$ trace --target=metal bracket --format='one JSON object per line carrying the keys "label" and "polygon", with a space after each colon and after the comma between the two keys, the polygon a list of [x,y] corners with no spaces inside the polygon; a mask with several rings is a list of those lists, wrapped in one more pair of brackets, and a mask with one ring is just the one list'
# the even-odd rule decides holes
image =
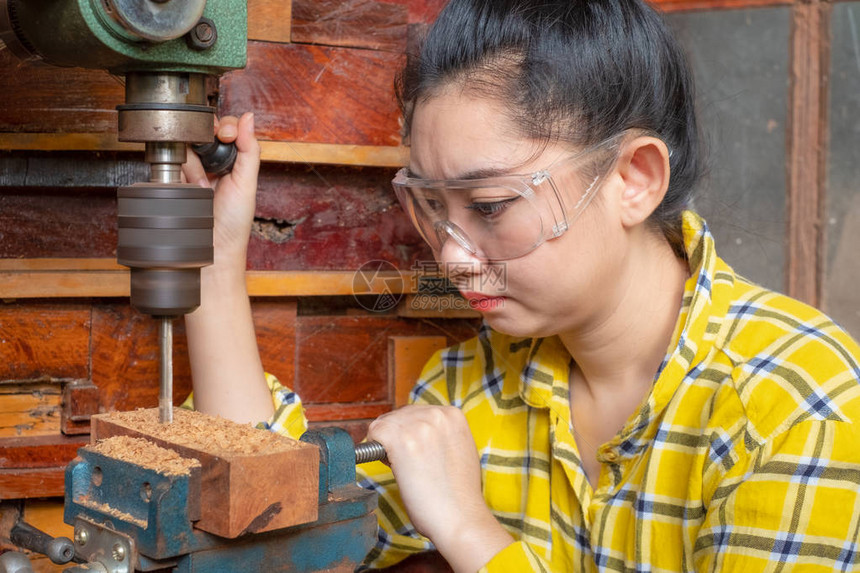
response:
{"label": "metal bracket", "polygon": [[111,529],[107,523],[103,525],[81,517],[75,519],[74,534],[74,539],[77,555],[89,562],[101,564],[108,573],[132,573],[137,558],[134,540],[126,535]]}

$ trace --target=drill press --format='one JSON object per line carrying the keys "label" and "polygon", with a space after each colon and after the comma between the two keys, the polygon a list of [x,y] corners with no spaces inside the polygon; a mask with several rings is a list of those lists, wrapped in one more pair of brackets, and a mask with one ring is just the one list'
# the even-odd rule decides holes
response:
{"label": "drill press", "polygon": [[186,161],[186,144],[212,144],[214,108],[208,105],[206,77],[246,65],[247,6],[244,0],[0,0],[0,40],[15,54],[24,59],[38,59],[54,65],[103,69],[125,77],[126,102],[118,107],[118,140],[145,143],[145,161],[151,165],[151,180],[118,189],[118,262],[131,268],[131,304],[140,311],[156,317],[159,322],[159,418],[165,423],[172,421],[172,320],[195,309],[200,304],[200,268],[212,263],[212,189],[181,182],[181,165]]}

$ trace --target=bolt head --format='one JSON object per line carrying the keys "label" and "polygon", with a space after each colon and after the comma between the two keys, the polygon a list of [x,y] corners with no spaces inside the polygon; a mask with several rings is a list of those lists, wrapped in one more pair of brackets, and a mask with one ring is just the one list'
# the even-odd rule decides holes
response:
{"label": "bolt head", "polygon": [[76,529],[74,535],[75,540],[78,545],[82,546],[86,545],[89,539],[89,532],[85,529]]}
{"label": "bolt head", "polygon": [[112,555],[117,562],[121,562],[125,559],[126,553],[125,547],[118,543],[113,546],[112,551]]}

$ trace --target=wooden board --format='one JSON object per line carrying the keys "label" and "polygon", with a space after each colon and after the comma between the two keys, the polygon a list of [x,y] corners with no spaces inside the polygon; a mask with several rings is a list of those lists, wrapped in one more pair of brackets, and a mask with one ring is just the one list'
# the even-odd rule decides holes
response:
{"label": "wooden board", "polygon": [[257,134],[264,139],[323,143],[392,146],[400,145],[398,112],[393,89],[394,74],[403,64],[402,54],[359,49],[268,43],[251,41],[248,45],[248,64],[245,69],[226,73],[221,79],[219,114],[235,115],[254,110]]}
{"label": "wooden board", "polygon": [[[258,453],[236,453],[223,447],[203,446],[190,446],[163,439],[158,424],[150,423],[157,415],[155,410],[132,412],[134,420],[119,420],[109,415],[99,415],[92,418],[93,441],[111,436],[122,435],[145,438],[159,446],[173,450],[185,457],[195,458],[201,462],[201,518],[195,525],[200,529],[223,537],[234,538],[244,533],[261,533],[317,520],[319,467],[319,450],[313,445],[290,440],[291,446],[280,451],[265,450]],[[174,413],[178,424],[181,416],[201,416],[194,412],[178,410]],[[267,431],[267,437],[275,436]]]}
{"label": "wooden board", "polygon": [[0,385],[0,438],[31,437],[54,435],[60,433],[61,411],[61,398],[59,385],[49,386],[44,384],[34,385],[16,385]]}
{"label": "wooden board", "polygon": [[248,39],[275,42],[289,42],[291,33],[291,14],[292,8],[290,0],[248,0],[247,4],[248,16]]}
{"label": "wooden board", "polygon": [[403,5],[377,0],[293,0],[292,27],[292,42],[347,47],[352,47],[403,53],[406,48],[408,16],[408,8]]}
{"label": "wooden board", "polygon": [[37,303],[25,304],[0,304],[0,380],[24,380],[42,378],[89,378],[89,345],[90,313],[88,307],[79,304],[65,305]]}
{"label": "wooden board", "polygon": [[124,102],[125,96],[121,78],[113,77],[105,71],[76,68],[63,68],[34,63],[23,63],[5,49],[0,51],[0,83],[3,87],[3,100],[0,106],[0,131],[47,132],[116,132],[117,115],[115,106]]}
{"label": "wooden board", "polygon": [[443,349],[449,345],[445,336],[394,336],[389,338],[388,362],[389,370],[389,382],[393,388],[395,407],[400,407],[407,404],[409,393],[417,381],[426,363],[436,351]]}
{"label": "wooden board", "polygon": [[389,336],[430,335],[446,337],[449,345],[476,335],[477,322],[463,320],[451,320],[438,324],[406,320],[389,315],[367,315],[356,316],[300,316],[297,331],[297,361],[296,390],[306,405],[365,403],[394,402],[393,391],[388,384],[388,340]]}

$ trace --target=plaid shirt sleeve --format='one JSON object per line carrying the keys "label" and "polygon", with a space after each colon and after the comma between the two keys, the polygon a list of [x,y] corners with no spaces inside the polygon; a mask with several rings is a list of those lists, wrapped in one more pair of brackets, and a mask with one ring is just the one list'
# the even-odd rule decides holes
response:
{"label": "plaid shirt sleeve", "polygon": [[[275,376],[266,372],[265,377],[266,383],[272,397],[275,411],[272,417],[266,421],[262,421],[257,424],[257,428],[266,429],[298,440],[307,429],[307,422],[300,398],[296,393],[281,384]],[[194,410],[193,391],[180,407]]]}
{"label": "plaid shirt sleeve", "polygon": [[804,571],[850,571],[857,567],[860,535],[860,436],[856,424],[844,421],[810,419],[796,424],[750,452],[747,459],[738,461],[714,490],[704,521],[696,539],[696,571],[787,571],[802,566]]}

